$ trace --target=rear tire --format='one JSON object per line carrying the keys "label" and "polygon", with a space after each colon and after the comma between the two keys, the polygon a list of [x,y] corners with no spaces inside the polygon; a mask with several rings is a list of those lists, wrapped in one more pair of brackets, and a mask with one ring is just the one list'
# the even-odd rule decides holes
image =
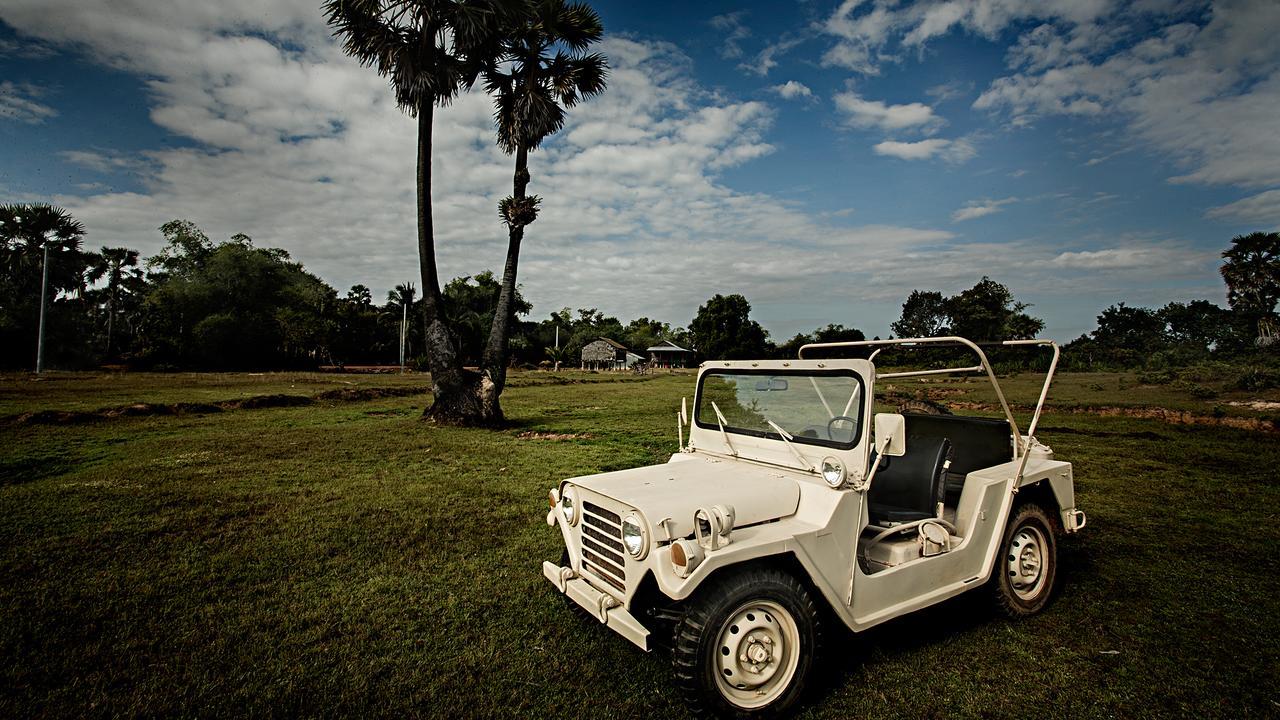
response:
{"label": "rear tire", "polygon": [[771,718],[787,714],[798,702],[810,677],[821,636],[817,607],[807,589],[792,575],[774,568],[752,568],[709,580],[690,602],[675,629],[672,659],[675,678],[692,712],[699,717],[744,718]]}
{"label": "rear tire", "polygon": [[1050,601],[1056,582],[1056,543],[1053,520],[1038,504],[1027,502],[1015,508],[1006,527],[999,554],[993,567],[990,587],[997,609],[1012,618],[1026,617],[1040,612]]}

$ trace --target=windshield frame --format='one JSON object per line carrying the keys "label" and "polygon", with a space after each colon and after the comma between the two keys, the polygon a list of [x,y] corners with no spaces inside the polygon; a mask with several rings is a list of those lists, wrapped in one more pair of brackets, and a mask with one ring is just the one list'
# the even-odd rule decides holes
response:
{"label": "windshield frame", "polygon": [[[842,451],[848,451],[857,447],[862,440],[866,418],[865,411],[867,399],[866,384],[860,374],[851,368],[814,369],[798,368],[744,368],[727,367],[706,369],[699,377],[696,391],[692,419],[696,427],[715,432],[720,430],[719,423],[705,423],[700,418],[705,378],[715,375],[748,375],[797,378],[820,377],[848,377],[854,380],[858,389],[856,415],[850,416],[857,419],[856,431],[850,442],[844,443],[818,438],[810,438],[792,434],[790,441],[794,443]],[[783,442],[782,436],[775,431],[766,431],[742,428],[724,424],[724,432],[739,435]],[[706,410],[711,411],[709,403]]]}

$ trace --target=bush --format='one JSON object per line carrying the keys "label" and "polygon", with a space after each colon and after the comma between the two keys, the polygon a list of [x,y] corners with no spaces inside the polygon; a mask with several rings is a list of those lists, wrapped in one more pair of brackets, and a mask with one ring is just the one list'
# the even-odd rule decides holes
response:
{"label": "bush", "polygon": [[1250,367],[1242,370],[1231,384],[1234,389],[1251,391],[1262,390],[1280,387],[1280,370],[1258,367]]}

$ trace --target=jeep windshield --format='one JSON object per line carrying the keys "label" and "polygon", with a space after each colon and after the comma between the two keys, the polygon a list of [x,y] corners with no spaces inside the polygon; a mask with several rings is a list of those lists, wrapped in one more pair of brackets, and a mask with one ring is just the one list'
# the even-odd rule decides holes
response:
{"label": "jeep windshield", "polygon": [[791,442],[843,449],[851,449],[859,441],[864,393],[860,378],[848,370],[790,370],[709,370],[703,374],[697,392],[695,419],[699,427],[736,434],[782,440],[778,427],[787,433]]}

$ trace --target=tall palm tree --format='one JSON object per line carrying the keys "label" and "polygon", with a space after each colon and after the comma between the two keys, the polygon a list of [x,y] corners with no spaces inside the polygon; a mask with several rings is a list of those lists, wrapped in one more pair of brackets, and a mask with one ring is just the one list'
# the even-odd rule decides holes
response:
{"label": "tall palm tree", "polygon": [[417,121],[417,236],[428,359],[432,379],[433,403],[426,414],[436,421],[461,424],[492,424],[502,421],[496,401],[479,376],[463,369],[457,350],[457,342],[442,313],[441,292],[436,263],[431,198],[432,122],[436,105],[447,106],[458,93],[473,84],[482,66],[492,62],[497,49],[497,29],[522,5],[514,0],[326,0],[322,7],[329,25],[342,41],[345,52],[390,80],[399,107]]}
{"label": "tall palm tree", "polygon": [[126,273],[126,269],[136,267],[139,260],[139,252],[128,248],[110,248],[104,246],[95,256],[95,261],[89,266],[88,277],[89,281],[96,282],[105,276],[107,280],[107,324],[106,355],[107,359],[112,359],[114,323],[122,281]]}
{"label": "tall palm tree", "polygon": [[47,307],[51,251],[78,251],[85,231],[84,225],[75,219],[65,209],[47,204],[8,204],[0,207],[0,241],[8,248],[18,249],[16,254],[29,256],[33,254],[22,250],[40,249],[43,255],[40,306],[37,346],[36,373],[44,372],[44,341]]}
{"label": "tall palm tree", "polygon": [[603,29],[599,15],[587,4],[562,0],[532,0],[528,12],[515,18],[502,32],[500,62],[486,69],[484,76],[485,89],[494,96],[497,142],[504,152],[515,155],[513,193],[499,203],[499,213],[509,231],[509,244],[499,297],[481,365],[500,395],[504,387],[514,306],[519,254],[525,228],[536,219],[541,197],[525,195],[529,183],[528,154],[564,125],[566,109],[604,91],[608,72],[607,62],[603,55],[586,51],[602,37]]}
{"label": "tall palm tree", "polygon": [[1221,254],[1225,261],[1219,270],[1228,289],[1228,302],[1231,308],[1257,323],[1259,343],[1270,343],[1275,332],[1274,309],[1280,301],[1280,233],[1255,232],[1233,238],[1230,247]]}

